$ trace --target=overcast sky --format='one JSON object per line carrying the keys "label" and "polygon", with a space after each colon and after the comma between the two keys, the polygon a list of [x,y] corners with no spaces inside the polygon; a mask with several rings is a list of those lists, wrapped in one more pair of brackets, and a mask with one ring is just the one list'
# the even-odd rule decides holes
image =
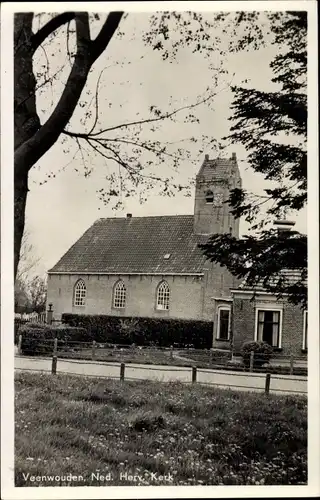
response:
{"label": "overcast sky", "polygon": [[[36,272],[45,273],[97,218],[123,216],[129,211],[134,216],[152,215],[193,214],[193,191],[191,198],[178,194],[173,198],[158,196],[151,192],[146,202],[141,205],[138,195],[122,199],[124,205],[122,209],[115,212],[110,205],[104,206],[95,192],[102,187],[107,187],[104,180],[106,167],[103,159],[93,154],[89,161],[93,171],[89,177],[83,176],[83,166],[80,157],[73,161],[70,149],[64,152],[64,146],[59,142],[45,155],[31,171],[26,216],[30,242],[34,245],[34,251],[41,259]],[[85,92],[93,92],[101,70],[107,67],[101,78],[99,95],[100,109],[99,124],[106,125],[118,124],[135,118],[138,112],[144,116],[151,104],[167,108],[171,95],[176,104],[194,102],[197,96],[203,93],[207,86],[213,85],[214,72],[208,68],[208,59],[187,49],[181,49],[173,62],[162,61],[159,53],[144,45],[141,39],[142,32],[149,26],[149,14],[131,13],[121,26],[125,33],[123,37],[112,41],[107,51],[98,60],[90,77]],[[171,141],[206,134],[217,140],[228,134],[230,124],[229,119],[232,94],[227,83],[233,74],[232,83],[239,84],[246,78],[254,88],[270,91],[273,87],[269,65],[278,48],[270,45],[262,50],[230,54],[222,60],[230,76],[220,76],[214,108],[203,105],[196,110],[201,124],[164,124],[161,133],[162,140]],[[240,146],[234,146],[226,152],[230,155],[234,151],[237,155],[244,188],[259,193],[266,185],[262,177],[247,167],[245,150]],[[42,123],[59,97],[66,74],[62,72],[51,89],[50,85],[39,94],[37,104]],[[194,177],[200,167],[206,153],[212,158],[217,155],[212,147],[199,154],[199,144],[193,148],[194,156],[191,161],[186,160],[181,164],[177,178],[183,183]],[[58,48],[64,48],[62,36],[56,38],[47,54],[53,71],[63,62],[65,54],[59,55]],[[306,232],[306,210],[296,216],[296,229]],[[70,130],[81,131],[80,114],[75,114]],[[39,50],[34,61],[39,68],[43,62],[43,53]],[[60,173],[48,180],[47,175],[52,171]],[[242,233],[247,231],[246,223],[241,223]]]}

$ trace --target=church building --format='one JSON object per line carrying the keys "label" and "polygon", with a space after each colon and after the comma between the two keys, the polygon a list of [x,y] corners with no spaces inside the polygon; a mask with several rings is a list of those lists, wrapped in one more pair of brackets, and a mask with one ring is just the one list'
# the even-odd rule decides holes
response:
{"label": "church building", "polygon": [[238,288],[238,280],[225,269],[207,260],[197,244],[206,242],[211,234],[228,232],[239,238],[239,221],[230,213],[228,204],[224,203],[233,187],[241,187],[241,179],[236,157],[234,153],[230,159],[210,159],[207,154],[196,178],[194,213],[189,215],[154,216],[138,217],[129,214],[125,217],[103,218],[96,221],[66,253],[48,273],[48,303],[52,304],[55,318],[59,319],[63,313],[90,314],[101,314],[123,316],[191,319],[208,320],[214,323],[213,339],[229,340],[231,320],[232,289]]}

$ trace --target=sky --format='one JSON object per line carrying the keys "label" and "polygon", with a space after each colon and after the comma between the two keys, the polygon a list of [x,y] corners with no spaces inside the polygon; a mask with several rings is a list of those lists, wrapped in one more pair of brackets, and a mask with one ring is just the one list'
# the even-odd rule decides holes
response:
{"label": "sky", "polygon": [[[221,59],[218,51],[212,53],[209,60],[202,55],[182,47],[173,61],[162,61],[160,54],[143,44],[142,35],[149,25],[149,14],[131,13],[120,26],[125,35],[114,40],[95,64],[81,99],[91,98],[95,91],[97,79],[102,71],[99,88],[99,115],[98,126],[105,127],[133,120],[138,116],[148,116],[149,106],[155,105],[165,109],[173,109],[169,103],[173,101],[173,107],[195,102],[198,95],[202,95],[208,86],[216,90],[217,94],[212,106],[202,105],[196,109],[199,124],[184,123],[183,117],[176,123],[164,123],[157,137],[164,141],[178,141],[205,134],[218,141],[228,133],[230,125],[229,119],[232,96],[229,83],[240,84],[245,78],[253,88],[269,91],[274,88],[271,82],[272,75],[269,64],[278,49],[270,44],[258,51],[230,53]],[[136,195],[122,198],[123,207],[115,212],[111,204],[104,205],[99,198],[96,191],[107,186],[105,175],[110,166],[106,165],[104,159],[93,153],[86,158],[87,166],[92,172],[88,177],[84,175],[83,162],[80,157],[73,160],[74,143],[62,144],[60,140],[31,170],[26,213],[26,227],[29,241],[33,246],[33,252],[39,259],[34,272],[42,275],[50,269],[95,220],[101,217],[121,217],[131,212],[134,216],[154,215],[193,214],[193,189],[190,196],[179,194],[170,198],[157,195],[157,190],[151,191],[146,201],[140,204],[138,188]],[[154,171],[158,175],[174,175],[179,182],[186,183],[197,174],[206,153],[211,159],[217,156],[216,149],[201,144],[194,145],[186,140],[184,144],[192,151],[191,160],[186,159],[180,163],[177,174],[172,170],[169,163]],[[37,107],[42,124],[50,114],[61,93],[68,71],[67,65],[55,80],[53,86],[44,86],[37,95]],[[48,56],[52,74],[61,66],[66,58],[64,36],[61,32],[48,44],[45,57],[43,50],[37,52],[34,60],[35,70],[41,72]],[[268,186],[262,177],[247,166],[245,150],[240,144],[226,149],[227,156],[236,151],[244,189],[258,193]],[[81,120],[83,110],[79,108],[72,119],[69,129],[79,132],[84,129]],[[228,75],[222,75],[215,81],[216,73],[208,67],[213,60],[222,62],[224,68],[228,70]],[[297,230],[306,232],[306,209],[295,216]],[[247,231],[248,225],[242,221],[240,227],[241,235]],[[147,138],[152,134],[148,128],[144,133]],[[54,172],[57,176],[48,179],[49,172]],[[222,43],[228,43],[221,31]]]}

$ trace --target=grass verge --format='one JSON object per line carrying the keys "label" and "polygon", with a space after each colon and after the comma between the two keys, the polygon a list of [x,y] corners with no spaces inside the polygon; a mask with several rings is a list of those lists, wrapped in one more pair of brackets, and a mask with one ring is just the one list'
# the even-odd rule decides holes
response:
{"label": "grass verge", "polygon": [[18,373],[15,378],[16,389],[15,394],[15,482],[16,486],[44,486],[169,485],[274,485],[307,484],[307,401],[305,397],[279,396],[240,392],[174,383],[115,381],[65,375]]}

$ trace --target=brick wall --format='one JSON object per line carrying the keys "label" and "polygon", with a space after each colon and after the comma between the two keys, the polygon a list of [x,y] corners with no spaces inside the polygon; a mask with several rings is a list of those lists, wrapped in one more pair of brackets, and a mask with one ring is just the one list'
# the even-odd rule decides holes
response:
{"label": "brick wall", "polygon": [[234,298],[233,303],[232,319],[232,323],[231,327],[233,338],[233,348],[235,352],[239,352],[244,342],[255,340],[254,339],[255,317],[255,305],[247,299],[242,299]]}
{"label": "brick wall", "polygon": [[[48,275],[48,291],[47,304],[52,303],[53,305],[55,319],[59,319],[62,313],[122,315],[148,317],[168,317],[190,319],[201,319],[203,292],[203,281],[201,277],[163,276],[170,286],[170,311],[159,311],[155,309],[156,293],[157,287],[163,277],[157,276],[99,275]],[[120,277],[125,284],[127,292],[126,308],[120,310],[112,308],[113,287]],[[74,307],[73,302],[73,293],[75,284],[79,278],[83,279],[87,288],[86,306],[82,307]]]}
{"label": "brick wall", "polygon": [[204,275],[204,285],[203,314],[203,318],[212,320],[217,311],[217,304],[215,300],[217,298],[231,298],[231,294],[230,289],[235,289],[238,285],[240,281],[227,271],[227,269],[222,267],[218,264],[207,262],[206,265],[206,269]]}

